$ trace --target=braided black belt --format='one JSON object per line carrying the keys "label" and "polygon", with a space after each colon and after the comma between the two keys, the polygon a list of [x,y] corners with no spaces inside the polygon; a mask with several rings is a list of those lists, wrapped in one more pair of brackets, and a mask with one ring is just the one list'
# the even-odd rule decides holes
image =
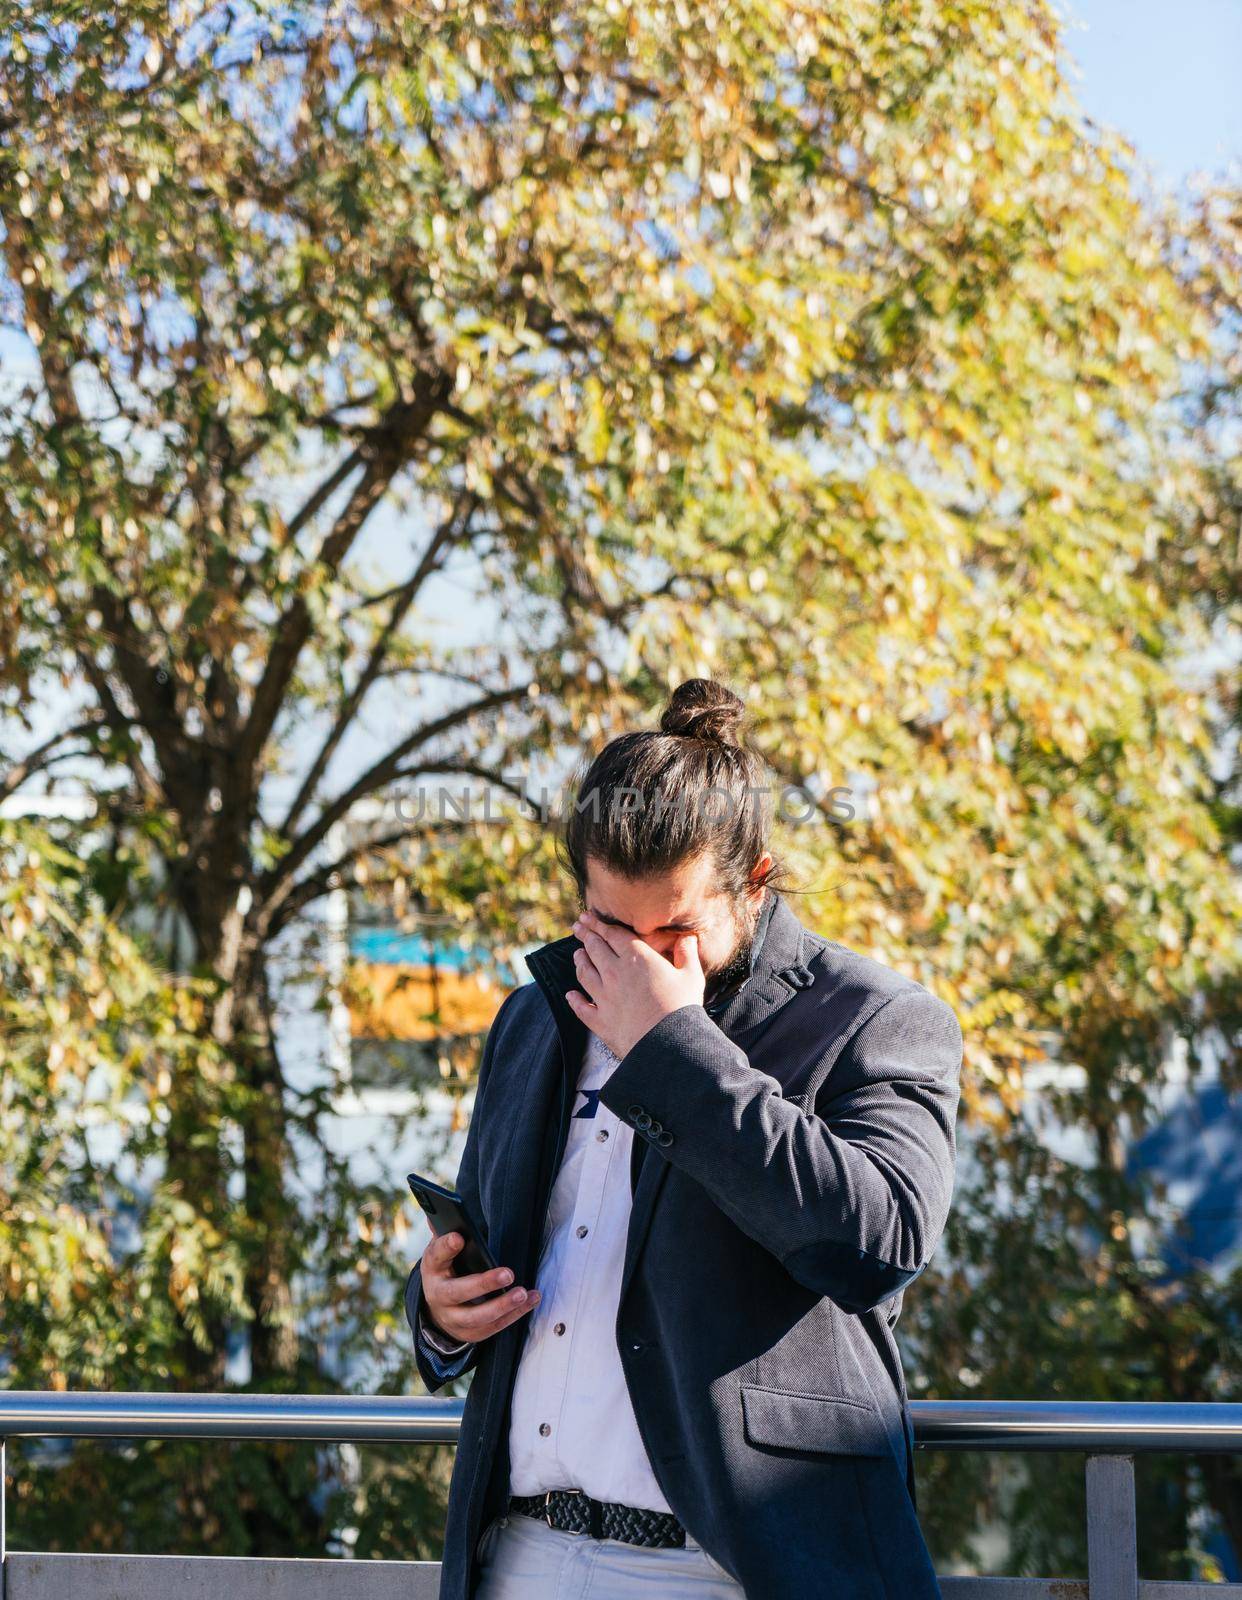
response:
{"label": "braided black belt", "polygon": [[594,1538],[607,1538],[647,1547],[685,1547],[686,1530],[674,1514],[593,1499],[578,1489],[554,1489],[542,1494],[510,1497],[509,1510],[548,1521],[553,1528],[576,1533],[588,1533]]}

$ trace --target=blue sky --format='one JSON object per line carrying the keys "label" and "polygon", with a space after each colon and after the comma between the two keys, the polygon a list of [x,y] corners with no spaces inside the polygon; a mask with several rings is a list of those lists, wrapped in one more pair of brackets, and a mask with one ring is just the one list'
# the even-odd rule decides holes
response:
{"label": "blue sky", "polygon": [[1064,40],[1082,72],[1077,87],[1081,104],[1091,117],[1125,134],[1163,182],[1175,185],[1199,169],[1220,170],[1242,154],[1242,0],[1061,0],[1069,23]]}

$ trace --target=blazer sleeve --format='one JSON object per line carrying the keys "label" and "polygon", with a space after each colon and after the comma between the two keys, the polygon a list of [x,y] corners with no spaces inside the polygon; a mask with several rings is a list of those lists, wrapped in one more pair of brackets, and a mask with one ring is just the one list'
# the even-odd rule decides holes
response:
{"label": "blazer sleeve", "polygon": [[[404,1292],[405,1313],[413,1335],[416,1367],[430,1394],[474,1367],[480,1354],[480,1342],[459,1343],[447,1349],[442,1335],[439,1344],[432,1342],[426,1325],[429,1314],[423,1290],[420,1257],[408,1275]],[[480,1065],[473,1110],[455,1183],[471,1216],[478,1219],[486,1233],[489,1225],[481,1201],[478,1179],[478,1130],[484,1091],[502,1029],[502,1022],[514,999],[522,992],[519,988],[508,995],[494,1017],[485,1042]]]}
{"label": "blazer sleeve", "polygon": [[[431,1392],[465,1372],[475,1356],[476,1346],[470,1342],[455,1341],[450,1345],[443,1343],[427,1325],[425,1317],[421,1311],[416,1313],[416,1353],[420,1373]],[[427,1375],[423,1368],[429,1369],[435,1383],[427,1383]]]}
{"label": "blazer sleeve", "polygon": [[959,1100],[963,1039],[955,1011],[922,985],[911,985],[885,998],[853,1034],[827,1073],[811,1112],[782,1097],[780,1081],[751,1066],[744,1051],[717,1027],[701,1005],[686,1005],[664,1017],[630,1049],[601,1089],[600,1100],[638,1129],[644,1111],[666,1131],[658,1153],[697,1181],[740,1229],[773,1253],[799,1283],[858,1315],[896,1295],[925,1269],[947,1221],[955,1175],[955,1118]]}

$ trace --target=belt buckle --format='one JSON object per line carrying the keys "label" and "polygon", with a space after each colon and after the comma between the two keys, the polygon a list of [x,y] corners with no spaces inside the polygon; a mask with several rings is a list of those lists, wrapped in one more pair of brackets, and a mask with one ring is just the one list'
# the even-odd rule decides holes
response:
{"label": "belt buckle", "polygon": [[582,1488],[562,1488],[558,1489],[545,1491],[545,1520],[549,1527],[553,1526],[551,1519],[550,1504],[550,1498],[553,1493],[564,1494],[586,1494]]}

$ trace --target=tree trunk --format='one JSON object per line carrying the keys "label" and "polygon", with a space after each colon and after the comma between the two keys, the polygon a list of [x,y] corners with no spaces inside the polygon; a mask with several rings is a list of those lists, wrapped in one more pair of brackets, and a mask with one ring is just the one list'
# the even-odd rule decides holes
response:
{"label": "tree trunk", "polygon": [[[211,868],[182,878],[178,897],[197,944],[201,964],[212,971],[220,987],[208,1021],[213,1042],[224,1052],[243,1109],[238,1113],[243,1141],[244,1208],[244,1297],[252,1314],[249,1323],[252,1385],[261,1389],[286,1390],[297,1368],[298,1346],[291,1286],[299,1214],[285,1192],[291,1161],[281,1073],[271,1021],[271,999],[265,957],[247,925],[243,854],[232,830],[213,830],[205,857]],[[200,1084],[189,1083],[182,1088],[183,1114],[174,1120],[167,1146],[168,1174],[224,1230],[228,1201],[225,1163],[217,1141],[200,1144],[205,1127],[220,1131],[219,1107],[204,1107]],[[209,1320],[211,1351],[197,1348],[187,1328],[182,1352],[188,1388],[223,1388],[228,1319],[214,1314]]]}
{"label": "tree trunk", "polygon": [[246,985],[235,993],[235,1060],[239,1080],[251,1091],[244,1129],[245,1206],[252,1244],[245,1275],[246,1298],[255,1315],[250,1325],[251,1384],[266,1389],[284,1389],[297,1372],[299,1347],[292,1292],[295,1232],[301,1221],[296,1205],[286,1193],[286,1176],[293,1165],[283,1093],[284,1083],[271,1024],[272,1006],[266,966],[260,954],[248,968]]}

